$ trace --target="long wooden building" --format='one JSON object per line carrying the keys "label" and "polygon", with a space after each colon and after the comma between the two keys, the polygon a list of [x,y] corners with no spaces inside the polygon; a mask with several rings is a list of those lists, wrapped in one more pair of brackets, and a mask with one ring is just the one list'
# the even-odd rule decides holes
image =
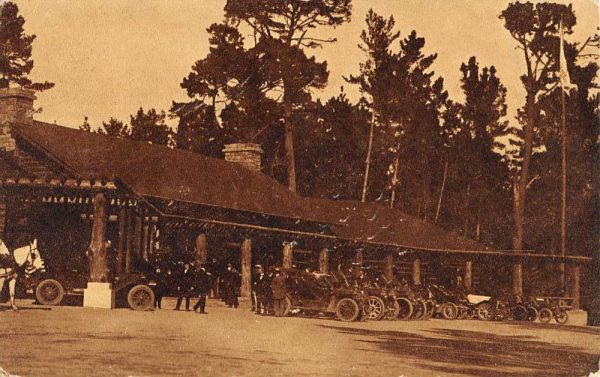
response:
{"label": "long wooden building", "polygon": [[[349,259],[378,266],[385,274],[400,273],[419,283],[423,279],[442,279],[451,271],[461,273],[466,288],[484,292],[489,271],[505,265],[516,271],[525,270],[525,289],[528,273],[567,264],[570,272],[569,291],[579,306],[580,267],[589,262],[588,258],[572,256],[566,257],[536,253],[511,253],[496,250],[379,204],[304,198],[292,192],[260,171],[260,146],[237,144],[227,146],[223,160],[171,148],[96,134],[33,120],[34,93],[21,89],[0,89],[0,237],[15,242],[25,232],[36,235],[47,258],[79,259],[90,266],[89,281],[110,291],[110,274],[132,270],[158,253],[193,254],[201,261],[212,257],[235,263],[242,273],[242,294],[249,294],[252,263],[311,266],[325,272]],[[508,284],[515,294],[523,294],[523,274],[516,273]]]}

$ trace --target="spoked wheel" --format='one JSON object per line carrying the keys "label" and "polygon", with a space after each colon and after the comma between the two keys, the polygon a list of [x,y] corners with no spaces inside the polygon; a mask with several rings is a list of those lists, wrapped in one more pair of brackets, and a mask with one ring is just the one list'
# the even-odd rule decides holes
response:
{"label": "spoked wheel", "polygon": [[127,301],[131,309],[136,310],[148,310],[153,308],[155,298],[154,293],[151,288],[145,285],[137,285],[132,288],[128,293],[127,297]]}
{"label": "spoked wheel", "polygon": [[423,317],[419,318],[422,320],[427,320],[433,317],[434,314],[436,309],[436,305],[434,301],[428,300],[430,301],[425,302],[427,309]]}
{"label": "spoked wheel", "polygon": [[417,301],[413,303],[413,311],[410,319],[416,320],[420,320],[422,319],[427,315],[428,309],[426,302],[422,300],[417,300]]}
{"label": "spoked wheel", "polygon": [[37,285],[35,292],[36,300],[43,305],[58,305],[62,300],[64,296],[64,289],[60,282],[56,280],[52,279],[46,279]]}
{"label": "spoked wheel", "polygon": [[382,299],[376,296],[369,296],[368,301],[369,306],[368,309],[368,320],[374,320],[378,321],[384,318],[385,312],[385,304]]}
{"label": "spoked wheel", "polygon": [[528,306],[527,309],[528,314],[527,319],[527,320],[531,322],[535,322],[538,319],[539,315],[538,311],[535,307],[531,306]]}
{"label": "spoked wheel", "polygon": [[397,318],[401,320],[409,320],[413,312],[413,306],[411,302],[406,298],[401,297],[397,301],[398,304],[400,309]]}
{"label": "spoked wheel", "polygon": [[567,312],[563,310],[558,310],[554,315],[555,321],[559,324],[565,324],[568,320],[568,314]]}
{"label": "spoked wheel", "polygon": [[529,315],[528,310],[525,306],[521,305],[517,305],[512,308],[512,318],[517,321],[523,321],[527,320]]}
{"label": "spoked wheel", "polygon": [[545,323],[549,323],[552,318],[553,318],[553,314],[551,310],[549,308],[545,307],[539,310],[539,316],[540,322]]}
{"label": "spoked wheel", "polygon": [[481,320],[488,321],[492,319],[494,317],[492,308],[491,304],[487,303],[482,303],[478,305],[477,305],[476,309],[477,317]]}
{"label": "spoked wheel", "polygon": [[360,309],[358,303],[354,300],[350,298],[343,298],[338,302],[336,312],[337,317],[339,320],[347,322],[354,321],[359,317],[360,313]]}
{"label": "spoked wheel", "polygon": [[453,320],[457,318],[458,316],[458,309],[457,305],[451,302],[447,302],[447,303],[442,304],[441,311],[442,317],[448,320]]}

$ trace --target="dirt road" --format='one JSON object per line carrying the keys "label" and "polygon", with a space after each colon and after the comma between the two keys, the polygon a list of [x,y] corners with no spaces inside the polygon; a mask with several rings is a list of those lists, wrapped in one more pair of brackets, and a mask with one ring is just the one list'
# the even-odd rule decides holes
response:
{"label": "dirt road", "polygon": [[217,300],[209,300],[208,315],[173,311],[174,302],[168,299],[162,310],[151,312],[136,312],[125,309],[109,310],[62,306],[50,308],[32,305],[27,300],[19,303],[24,307],[18,312],[0,310],[0,368],[19,376],[183,376],[407,376],[586,376],[597,369],[600,352],[600,330],[586,327],[533,324],[433,320],[408,322],[394,321],[347,323],[325,319],[267,317],[256,315],[245,305],[236,310],[227,308]]}

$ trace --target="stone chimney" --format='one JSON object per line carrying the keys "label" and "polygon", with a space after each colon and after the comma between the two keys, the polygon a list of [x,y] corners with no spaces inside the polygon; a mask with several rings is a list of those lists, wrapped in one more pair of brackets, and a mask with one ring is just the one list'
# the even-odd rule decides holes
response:
{"label": "stone chimney", "polygon": [[34,91],[20,88],[2,88],[0,91],[0,150],[12,151],[16,150],[15,141],[11,135],[10,128],[10,124],[17,123],[33,124],[33,117],[34,109],[33,105],[35,98]]}
{"label": "stone chimney", "polygon": [[226,144],[223,150],[226,161],[238,163],[251,170],[259,172],[261,171],[261,159],[263,151],[259,144],[249,143],[237,143],[233,144]]}

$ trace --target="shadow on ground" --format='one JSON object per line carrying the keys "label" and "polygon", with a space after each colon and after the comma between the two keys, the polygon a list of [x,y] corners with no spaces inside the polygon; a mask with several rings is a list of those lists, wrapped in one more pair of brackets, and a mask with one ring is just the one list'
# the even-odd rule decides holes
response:
{"label": "shadow on ground", "polygon": [[497,377],[509,375],[518,377],[533,376],[545,377],[550,376],[587,376],[590,372],[598,370],[599,356],[577,348],[537,341],[531,336],[499,335],[476,331],[449,329],[436,329],[425,331],[432,336],[396,331],[386,331],[341,327],[320,326],[327,329],[332,329],[343,333],[364,337],[356,341],[372,344],[381,352],[391,353],[417,367],[434,371],[442,374],[455,373],[476,376]]}

